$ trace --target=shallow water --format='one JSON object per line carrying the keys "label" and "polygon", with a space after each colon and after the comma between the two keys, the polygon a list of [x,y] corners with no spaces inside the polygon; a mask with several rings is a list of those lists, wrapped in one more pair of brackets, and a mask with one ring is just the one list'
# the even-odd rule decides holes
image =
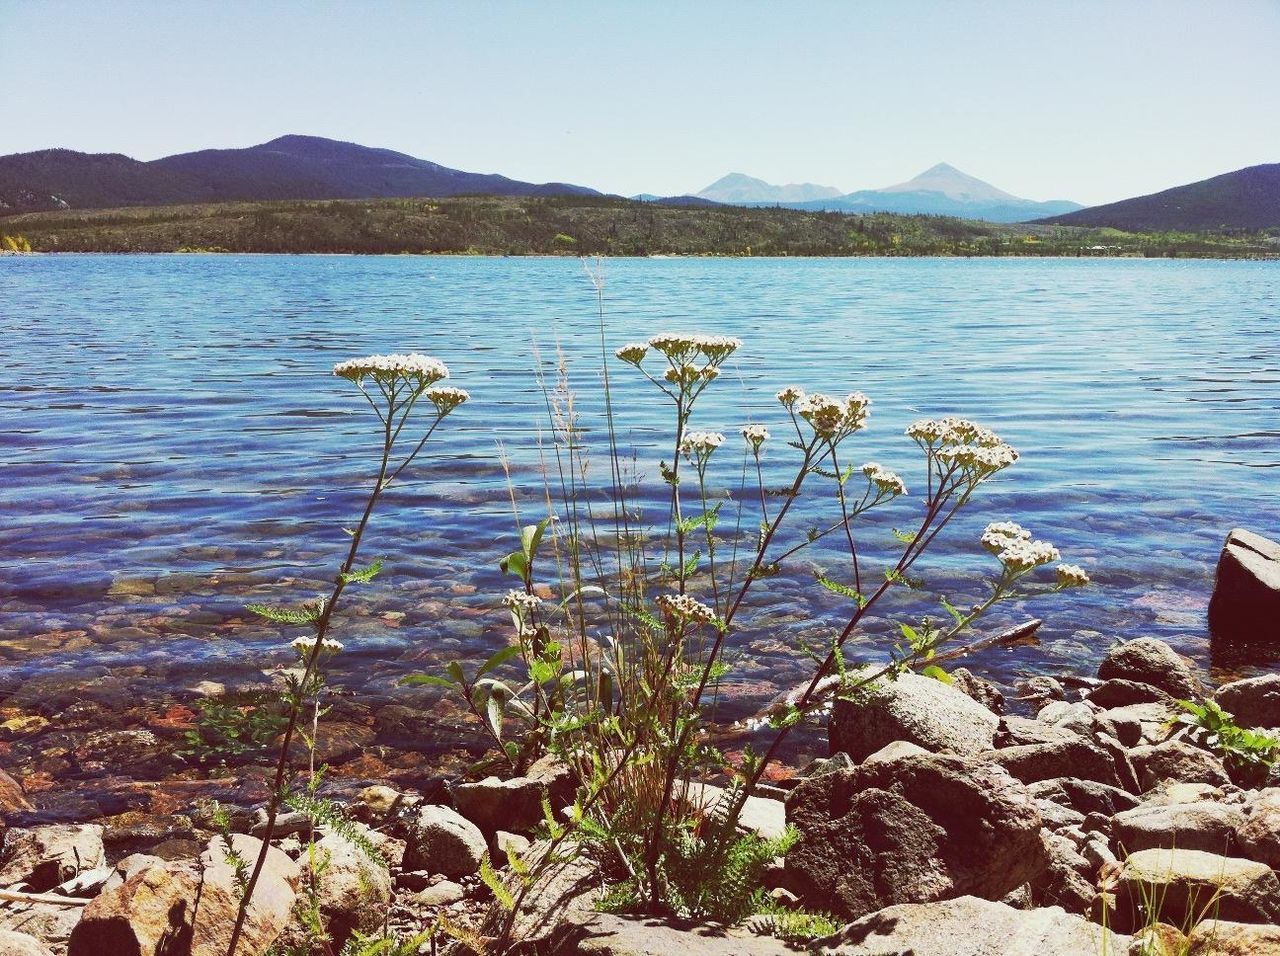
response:
{"label": "shallow water", "polygon": [[[505,446],[530,509],[541,484],[536,461],[547,418],[533,369],[553,372],[556,346],[564,350],[583,413],[597,439],[600,347],[594,291],[577,260],[543,259],[214,256],[47,256],[0,258],[0,656],[6,705],[31,707],[53,682],[127,674],[148,694],[178,693],[203,678],[233,683],[289,659],[283,635],[244,614],[245,601],[287,601],[319,593],[335,566],[372,471],[376,422],[350,386],[328,373],[334,361],[371,352],[418,350],[442,357],[472,397],[375,517],[365,554],[388,556],[388,571],[356,597],[336,635],[348,644],[338,666],[340,681],[375,695],[393,694],[398,676],[456,656],[476,659],[506,642],[509,621],[496,604],[507,585],[494,566],[514,544],[498,444]],[[1091,672],[1113,638],[1151,634],[1210,664],[1205,612],[1222,537],[1236,524],[1279,534],[1280,274],[1269,263],[1111,260],[611,260],[603,264],[608,348],[667,329],[735,334],[746,344],[700,406],[697,424],[730,434],[715,481],[738,496],[737,428],[749,418],[783,429],[773,392],[792,382],[811,390],[864,391],[875,400],[870,429],[855,439],[855,461],[879,460],[918,484],[919,455],[901,431],[914,417],[964,414],[994,428],[1023,453],[1022,461],[986,490],[917,570],[960,603],[981,593],[975,535],[988,520],[1016,518],[1092,573],[1092,589],[1001,609],[989,626],[1043,616],[1040,646],[982,653],[970,665],[1007,684],[1028,673]],[[736,642],[741,656],[726,689],[727,717],[742,716],[802,674],[796,641],[820,635],[845,609],[834,596],[815,592],[809,559],[770,583]],[[612,377],[625,442],[636,446],[645,486],[657,489],[654,443],[667,434],[669,412],[633,371],[614,362]],[[896,503],[862,533],[873,558],[919,513],[917,496]],[[807,500],[796,534],[832,510],[831,498]],[[873,657],[889,622],[872,621],[856,652]],[[769,479],[782,483],[788,451],[775,441]],[[818,549],[810,559],[831,570],[839,554]],[[403,692],[429,703],[435,691]]]}

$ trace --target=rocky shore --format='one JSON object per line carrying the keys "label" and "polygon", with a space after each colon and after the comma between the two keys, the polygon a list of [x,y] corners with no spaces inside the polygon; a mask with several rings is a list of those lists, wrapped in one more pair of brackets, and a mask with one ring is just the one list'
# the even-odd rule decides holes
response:
{"label": "rocky shore", "polygon": [[[749,956],[809,952],[846,956],[1095,956],[1102,954],[1226,956],[1280,952],[1280,775],[1262,741],[1280,734],[1280,673],[1256,676],[1212,688],[1193,664],[1158,639],[1138,638],[1115,643],[1095,675],[1028,680],[1018,701],[962,668],[947,682],[908,673],[855,700],[837,700],[828,721],[829,754],[749,798],[739,825],[771,838],[793,826],[800,840],[766,871],[766,887],[780,907],[832,914],[841,930],[804,944],[775,938],[776,918],[760,916],[734,928],[598,913],[605,880],[587,854],[541,876],[515,918],[522,952],[642,956],[682,952]],[[28,767],[20,780],[0,770],[0,804],[6,824],[0,864],[0,953],[18,956],[223,955],[237,908],[237,875],[227,847],[251,860],[261,848],[263,783],[242,782],[218,795],[232,807],[223,821],[200,799],[218,788],[206,778],[171,781],[145,805],[58,822],[34,823],[31,789],[59,784]],[[287,951],[306,940],[298,914],[303,899],[317,906],[339,949],[352,932],[418,931],[439,913],[485,938],[504,912],[479,874],[486,859],[510,880],[507,858],[534,859],[544,799],[558,812],[571,803],[576,785],[568,769],[545,757],[522,776],[441,783],[408,774],[343,794],[353,829],[316,827],[300,813],[280,818],[239,951],[247,956]],[[1266,641],[1275,632],[1280,545],[1236,530],[1224,548],[1215,603],[1215,640]],[[45,761],[87,759],[77,749],[105,747],[136,762],[173,760],[152,730],[101,729],[109,744],[82,733]],[[309,888],[306,863],[319,852],[326,861],[322,880]],[[22,728],[10,726],[0,751],[5,763]],[[362,844],[375,844],[389,867],[373,866]]]}

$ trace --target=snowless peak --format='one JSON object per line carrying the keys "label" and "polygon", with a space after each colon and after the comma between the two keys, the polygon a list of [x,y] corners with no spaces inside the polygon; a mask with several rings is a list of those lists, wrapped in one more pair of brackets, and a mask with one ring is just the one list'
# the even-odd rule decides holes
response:
{"label": "snowless peak", "polygon": [[941,193],[951,199],[968,202],[991,201],[1016,201],[1017,197],[963,172],[944,161],[931,167],[914,178],[903,183],[883,188],[880,192],[892,193],[909,192],[932,192]]}

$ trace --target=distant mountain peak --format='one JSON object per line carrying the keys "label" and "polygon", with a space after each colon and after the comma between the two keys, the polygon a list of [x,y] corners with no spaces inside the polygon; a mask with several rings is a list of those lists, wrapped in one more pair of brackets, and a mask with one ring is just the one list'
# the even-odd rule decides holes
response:
{"label": "distant mountain peak", "polygon": [[731,172],[696,193],[696,197],[722,203],[759,204],[805,202],[833,198],[841,195],[841,191],[834,187],[808,183],[799,183],[776,185],[740,172]]}
{"label": "distant mountain peak", "polygon": [[969,202],[1000,202],[1019,201],[1018,197],[997,188],[986,182],[968,174],[945,162],[940,162],[908,181],[884,188],[876,191],[891,193],[914,192],[933,192],[940,193],[953,200]]}

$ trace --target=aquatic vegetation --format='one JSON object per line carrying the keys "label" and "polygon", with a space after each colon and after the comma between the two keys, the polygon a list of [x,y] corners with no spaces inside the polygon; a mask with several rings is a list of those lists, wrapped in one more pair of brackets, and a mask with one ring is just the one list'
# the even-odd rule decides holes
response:
{"label": "aquatic vegetation", "polygon": [[[329,595],[290,609],[253,604],[249,610],[274,623],[308,628],[312,632],[294,639],[290,645],[299,657],[300,673],[289,674],[283,702],[286,719],[281,737],[260,851],[246,879],[227,955],[234,956],[252,896],[265,862],[280,811],[284,805],[304,809],[326,809],[314,793],[322,770],[315,767],[315,739],[324,685],[323,664],[344,649],[342,643],[328,636],[339,602],[348,586],[368,583],[382,570],[381,560],[359,568],[356,562],[370,519],[384,492],[415,460],[444,418],[470,398],[463,389],[438,384],[449,377],[448,369],[439,359],[417,354],[379,355],[337,363],[332,373],[356,385],[380,422],[381,446],[380,461],[359,520],[354,527],[343,529],[352,539]],[[306,786],[298,796],[290,763],[290,750],[295,734],[301,734],[310,757]],[[301,731],[302,717],[310,709],[311,734]],[[420,409],[431,409],[425,417],[414,415]]]}
{"label": "aquatic vegetation", "polygon": [[[523,520],[512,488],[521,547],[503,559],[502,569],[520,580],[501,602],[512,618],[512,643],[468,677],[458,662],[443,675],[421,675],[410,682],[454,686],[480,719],[515,773],[549,752],[572,767],[581,785],[566,822],[547,812],[548,844],[531,872],[516,872],[506,932],[540,871],[582,840],[596,845],[618,875],[611,904],[653,912],[741,920],[761,901],[741,885],[753,848],[742,843],[738,823],[743,808],[791,731],[822,712],[836,695],[851,695],[912,668],[945,677],[938,654],[997,603],[1080,587],[1089,577],[1076,566],[1060,565],[1053,582],[1038,579],[1037,572],[1060,559],[1056,548],[1010,521],[990,524],[979,543],[997,562],[984,594],[955,600],[936,595],[951,622],[900,621],[901,642],[885,647],[880,666],[847,668],[844,650],[872,611],[897,615],[885,598],[926,593],[915,565],[984,484],[1016,463],[1019,454],[991,430],[963,418],[920,419],[905,431],[923,459],[913,531],[893,531],[897,559],[873,569],[862,545],[866,535],[887,533],[868,519],[911,500],[905,479],[877,463],[853,465],[852,440],[869,425],[872,401],[858,391],[839,397],[788,386],[777,393],[780,422],[742,426],[745,449],[730,471],[741,476],[736,493],[714,491],[727,442],[723,433],[694,427],[696,403],[743,344],[736,338],[665,332],[615,350],[615,358],[645,376],[671,408],[670,453],[658,468],[666,490],[660,508],[643,497],[620,443],[607,366],[604,375],[608,475],[598,483],[590,467],[590,450],[563,362],[555,386],[544,386],[556,442],[545,488],[546,515],[532,524]],[[730,760],[708,741],[717,693],[739,634],[750,632],[750,596],[797,555],[826,539],[842,543],[839,564],[814,570],[815,584],[848,602],[845,620],[819,645],[802,649],[814,659],[809,679],[761,722],[773,733],[767,745]],[[781,488],[765,487],[760,463],[775,433],[785,433],[792,478]],[[801,495],[827,499],[832,514],[822,527],[798,532],[788,520]],[[709,803],[689,797],[698,778],[727,773],[733,784]],[[515,681],[499,676],[505,664],[518,660],[524,673]],[[706,887],[736,886],[722,901]]]}

